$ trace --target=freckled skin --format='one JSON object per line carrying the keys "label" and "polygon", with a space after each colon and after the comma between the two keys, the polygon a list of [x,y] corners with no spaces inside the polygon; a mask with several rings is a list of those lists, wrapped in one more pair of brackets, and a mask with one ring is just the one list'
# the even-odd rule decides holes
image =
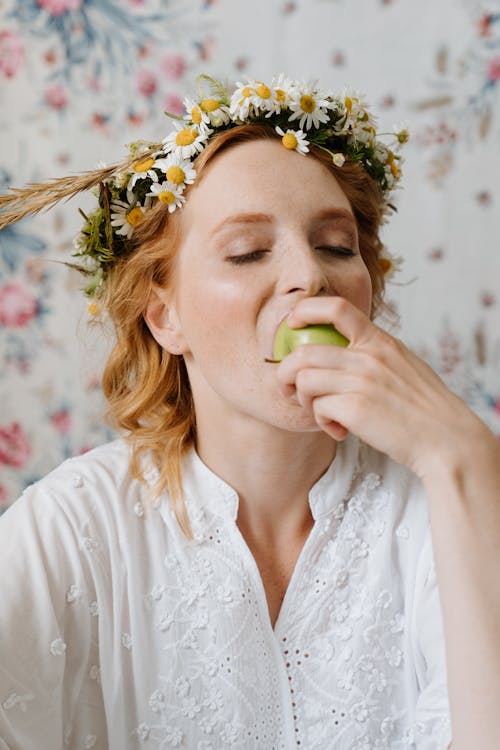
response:
{"label": "freckled skin", "polygon": [[[301,432],[320,432],[312,413],[284,395],[277,382],[276,369],[264,361],[272,357],[274,335],[279,324],[302,298],[309,296],[343,296],[369,316],[371,307],[371,280],[357,244],[357,232],[349,201],[329,170],[313,158],[285,149],[279,141],[263,140],[238,145],[218,155],[191,189],[182,212],[182,242],[178,253],[175,284],[169,309],[180,333],[174,354],[183,354],[190,380],[197,416],[197,425],[222,423],[237,431],[241,422],[256,421],[264,426]],[[246,212],[269,215],[270,221],[231,228],[213,237],[214,230],[228,218]],[[345,229],[318,222],[318,214],[330,210],[342,210],[352,217],[354,240],[348,239]],[[346,258],[325,252],[323,245],[353,243],[353,257]],[[237,265],[229,259],[255,251],[265,251],[255,260]]]}

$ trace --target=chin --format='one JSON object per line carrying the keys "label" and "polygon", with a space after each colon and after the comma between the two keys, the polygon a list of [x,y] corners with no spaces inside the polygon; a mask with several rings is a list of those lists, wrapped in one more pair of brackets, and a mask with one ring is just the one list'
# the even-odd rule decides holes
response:
{"label": "chin", "polygon": [[291,432],[303,433],[322,432],[321,428],[317,424],[311,411],[305,409],[297,404],[294,409],[289,408],[280,413],[275,415],[271,414],[269,420],[278,428]]}

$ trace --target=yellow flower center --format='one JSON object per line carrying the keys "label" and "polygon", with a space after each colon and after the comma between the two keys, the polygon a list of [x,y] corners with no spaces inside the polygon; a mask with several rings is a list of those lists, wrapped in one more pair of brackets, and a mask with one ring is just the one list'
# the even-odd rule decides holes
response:
{"label": "yellow flower center", "polygon": [[195,130],[187,128],[178,132],[176,137],[175,142],[177,146],[187,146],[192,144],[196,140],[197,134]]}
{"label": "yellow flower center", "polygon": [[129,212],[126,215],[127,222],[132,226],[134,226],[140,222],[143,218],[143,213],[141,207],[136,206]]}
{"label": "yellow flower center", "polygon": [[313,97],[309,95],[303,95],[300,99],[300,106],[302,110],[307,113],[311,113],[316,109],[316,104]]}
{"label": "yellow flower center", "polygon": [[256,89],[256,91],[257,95],[263,99],[267,99],[271,97],[271,90],[266,85],[262,84],[260,84]]}
{"label": "yellow flower center", "polygon": [[200,108],[205,112],[212,112],[220,108],[220,102],[212,98],[205,98],[200,103]]}
{"label": "yellow flower center", "polygon": [[166,204],[170,204],[174,203],[176,198],[174,194],[170,191],[162,191],[158,193],[158,198],[161,202]]}
{"label": "yellow flower center", "polygon": [[276,100],[280,102],[285,102],[286,100],[286,95],[284,90],[280,89],[275,89],[275,92]]}
{"label": "yellow flower center", "polygon": [[193,122],[194,123],[198,125],[202,122],[202,114],[199,107],[195,106],[191,111],[191,118]]}
{"label": "yellow flower center", "polygon": [[352,108],[352,99],[349,97],[345,97],[344,104],[345,102],[345,107],[347,111],[348,114],[351,114]]}
{"label": "yellow flower center", "polygon": [[184,170],[177,165],[172,165],[174,166],[169,167],[166,173],[167,180],[177,185],[183,184],[185,178],[185,174]]}
{"label": "yellow flower center", "polygon": [[395,178],[399,176],[400,172],[400,170],[397,165],[394,155],[392,151],[390,151],[389,154],[388,159],[388,163],[390,167],[391,171],[392,174]]}
{"label": "yellow flower center", "polygon": [[136,173],[143,173],[148,171],[153,165],[155,160],[152,158],[148,158],[141,161],[137,162],[133,165],[133,168]]}
{"label": "yellow flower center", "polygon": [[100,311],[100,310],[99,306],[95,303],[94,304],[93,302],[88,305],[88,309],[89,313],[93,316],[95,316],[99,315]]}
{"label": "yellow flower center", "polygon": [[286,149],[295,150],[298,144],[298,141],[295,135],[291,133],[286,133],[282,138],[282,142]]}
{"label": "yellow flower center", "polygon": [[251,97],[254,92],[254,89],[251,87],[247,86],[243,88],[241,92],[242,97],[245,98]]}
{"label": "yellow flower center", "polygon": [[387,258],[380,258],[379,260],[379,264],[383,274],[387,274],[392,268],[392,262]]}

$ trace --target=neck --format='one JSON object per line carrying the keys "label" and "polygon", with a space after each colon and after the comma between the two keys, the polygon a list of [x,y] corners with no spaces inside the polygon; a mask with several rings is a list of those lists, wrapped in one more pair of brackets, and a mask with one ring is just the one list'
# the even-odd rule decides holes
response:
{"label": "neck", "polygon": [[310,529],[313,522],[308,500],[309,491],[327,469],[335,455],[336,443],[323,432],[294,433],[267,426],[251,424],[236,430],[211,426],[209,432],[204,430],[202,425],[198,424],[197,452],[206,465],[235,489],[239,497],[238,525],[253,535],[271,541],[283,537],[290,539],[304,536]]}

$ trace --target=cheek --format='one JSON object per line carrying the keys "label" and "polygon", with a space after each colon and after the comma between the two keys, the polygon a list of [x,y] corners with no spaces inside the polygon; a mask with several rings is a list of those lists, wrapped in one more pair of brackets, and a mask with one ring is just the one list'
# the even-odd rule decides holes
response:
{"label": "cheek", "polygon": [[210,357],[224,354],[225,357],[231,357],[242,336],[242,329],[255,315],[252,301],[245,299],[245,291],[241,286],[228,281],[214,281],[209,274],[200,273],[191,276],[189,283],[183,286],[183,294],[180,303],[180,315],[182,328],[188,344],[195,355],[209,352]]}
{"label": "cheek", "polygon": [[337,292],[351,302],[366,314],[370,316],[372,301],[372,284],[370,275],[365,265],[364,266],[353,269],[351,273],[342,277],[336,285]]}

